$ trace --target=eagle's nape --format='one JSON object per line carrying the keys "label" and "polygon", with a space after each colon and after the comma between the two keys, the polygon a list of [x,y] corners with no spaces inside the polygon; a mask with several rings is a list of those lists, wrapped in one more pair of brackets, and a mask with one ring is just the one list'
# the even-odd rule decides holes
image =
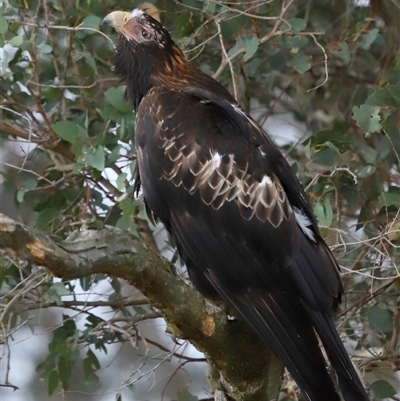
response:
{"label": "eagle's nape", "polygon": [[146,203],[153,213],[163,222],[174,238],[182,259],[187,265],[190,276],[196,288],[206,296],[213,298],[217,295],[232,307],[253,332],[280,357],[309,401],[336,401],[341,400],[326,369],[326,363],[318,344],[317,333],[337,375],[340,389],[346,401],[367,401],[368,397],[330,318],[340,301],[342,289],[337,263],[320,235],[310,202],[286,160],[267,135],[240,107],[226,89],[213,79],[187,63],[181,51],[161,24],[139,9],[130,13],[115,11],[104,19],[120,33],[117,44],[115,70],[127,84],[126,95],[136,112],[136,143],[139,175]]}

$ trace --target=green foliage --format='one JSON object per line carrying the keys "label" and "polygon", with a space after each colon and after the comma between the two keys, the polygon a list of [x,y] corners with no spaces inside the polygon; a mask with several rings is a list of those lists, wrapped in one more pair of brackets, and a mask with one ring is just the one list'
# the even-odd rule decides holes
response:
{"label": "green foliage", "polygon": [[131,107],[128,103],[124,101],[124,89],[123,87],[120,87],[116,88],[109,88],[104,94],[108,101],[114,108],[122,113],[126,113],[130,114],[132,112]]}
{"label": "green foliage", "polygon": [[379,107],[364,104],[359,107],[354,107],[353,111],[354,113],[354,118],[356,121],[358,126],[365,132],[378,132],[382,129],[382,125],[380,123]]}
{"label": "green foliage", "polygon": [[333,212],[328,198],[325,198],[323,204],[319,202],[315,204],[314,209],[314,213],[316,216],[320,224],[324,226],[328,226],[328,227],[332,224],[333,220]]}
{"label": "green foliage", "polygon": [[[343,309],[338,312],[341,330],[351,338],[359,351],[362,367],[370,367],[372,376],[377,365],[369,365],[371,351],[378,348],[383,361],[391,361],[398,369],[398,332],[393,325],[397,315],[399,250],[400,166],[400,61],[398,23],[390,1],[379,10],[356,7],[349,11],[347,2],[294,1],[282,16],[282,1],[259,2],[250,8],[245,3],[157,0],[153,4],[166,11],[161,14],[162,21],[193,64],[215,77],[232,92],[235,87],[242,105],[250,111],[250,98],[267,108],[259,120],[270,114],[282,122],[282,111],[290,114],[306,135],[301,144],[288,137],[284,150],[296,167],[300,179],[310,195],[322,232],[343,268],[346,297]],[[125,88],[111,70],[115,32],[97,32],[101,19],[113,9],[132,9],[132,1],[55,0],[46,2],[14,0],[0,4],[1,87],[1,138],[7,154],[20,154],[20,160],[11,159],[16,168],[4,168],[4,188],[11,193],[18,213],[28,209],[26,220],[37,228],[65,238],[81,226],[109,224],[140,234],[135,219],[147,219],[142,200],[132,200],[132,175],[135,165],[134,114],[124,99]],[[71,389],[71,376],[76,364],[82,366],[84,383],[88,392],[96,392],[99,386],[100,352],[107,352],[110,343],[127,341],[127,337],[106,324],[106,318],[94,309],[84,307],[84,328],[77,328],[74,315],[63,315],[63,323],[52,332],[48,356],[36,369],[50,394]],[[22,292],[31,295],[37,309],[66,306],[66,297],[75,301],[78,291],[92,292],[97,285],[111,283],[111,293],[106,297],[115,316],[134,320],[146,316],[147,307],[125,308],[118,280],[97,276],[81,279],[79,284],[45,281],[31,264],[20,270],[14,264],[4,262],[0,267],[0,286],[11,293],[4,298],[9,302]],[[392,397],[393,389],[387,381],[373,378],[370,384],[377,397]],[[11,332],[22,321],[12,303],[4,318]],[[178,400],[197,400],[186,388],[177,393]],[[27,304],[23,310],[26,314],[33,308]]]}
{"label": "green foliage", "polygon": [[185,387],[184,389],[178,390],[177,395],[178,401],[199,401],[199,398],[190,393]]}
{"label": "green foliage", "polygon": [[383,309],[377,306],[373,306],[368,309],[368,319],[369,323],[383,333],[391,333],[393,330],[393,314],[391,310],[387,309]]}
{"label": "green foliage", "polygon": [[52,128],[56,134],[66,141],[72,144],[76,144],[79,140],[79,138],[85,136],[86,132],[77,124],[73,122],[69,121],[58,121],[57,123],[52,125]]}
{"label": "green foliage", "polygon": [[383,380],[377,380],[371,384],[371,388],[375,395],[381,399],[393,397],[396,393],[396,391],[387,381]]}
{"label": "green foliage", "polygon": [[56,389],[60,386],[63,391],[68,390],[69,380],[72,373],[72,369],[75,363],[79,358],[79,352],[77,346],[78,345],[79,333],[76,329],[75,323],[68,315],[63,315],[63,324],[53,331],[53,338],[49,345],[49,353],[45,361],[39,364],[36,370],[47,385],[47,390],[49,395],[52,395]]}
{"label": "green foliage", "polygon": [[95,391],[99,384],[99,380],[98,376],[94,372],[101,368],[98,360],[95,354],[89,349],[87,352],[86,357],[83,361],[84,382],[87,387],[91,393]]}

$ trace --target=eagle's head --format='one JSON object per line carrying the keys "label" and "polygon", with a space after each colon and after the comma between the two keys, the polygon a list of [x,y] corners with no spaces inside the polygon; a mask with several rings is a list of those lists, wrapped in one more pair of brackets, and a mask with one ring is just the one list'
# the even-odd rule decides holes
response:
{"label": "eagle's head", "polygon": [[161,84],[182,81],[188,74],[190,68],[184,57],[182,52],[172,39],[169,33],[160,22],[141,9],[135,9],[131,12],[116,11],[109,13],[101,23],[110,25],[120,34],[116,45],[115,66],[115,72],[127,83],[126,95],[133,105],[136,110],[141,99],[152,87]]}
{"label": "eagle's head", "polygon": [[133,45],[152,46],[156,46],[167,51],[174,44],[168,32],[162,24],[143,10],[136,8],[132,12],[116,11],[109,14],[103,19],[102,24],[109,24],[127,41]]}

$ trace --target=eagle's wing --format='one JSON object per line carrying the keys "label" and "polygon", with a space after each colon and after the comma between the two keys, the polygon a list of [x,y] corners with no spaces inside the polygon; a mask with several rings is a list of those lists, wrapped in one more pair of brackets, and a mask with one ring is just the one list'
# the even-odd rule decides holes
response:
{"label": "eagle's wing", "polygon": [[218,294],[237,311],[258,336],[268,344],[282,360],[303,391],[312,399],[339,400],[327,373],[314,331],[316,329],[322,340],[337,374],[343,393],[358,395],[354,400],[365,400],[359,392],[362,387],[332,323],[329,314],[339,301],[342,289],[337,265],[328,248],[320,237],[308,200],[290,167],[279,151],[258,125],[237,106],[207,91],[196,88],[177,91],[162,87],[152,89],[143,99],[137,113],[136,142],[140,176],[146,201],[151,209],[172,233],[195,286],[206,295]]}

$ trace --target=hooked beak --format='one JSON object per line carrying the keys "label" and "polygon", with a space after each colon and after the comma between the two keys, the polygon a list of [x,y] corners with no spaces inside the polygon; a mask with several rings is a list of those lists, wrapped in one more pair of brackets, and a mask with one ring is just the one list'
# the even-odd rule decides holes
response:
{"label": "hooked beak", "polygon": [[102,26],[106,24],[112,26],[116,31],[121,33],[124,34],[128,33],[125,28],[126,23],[130,20],[132,19],[132,17],[131,13],[127,12],[119,11],[115,11],[110,13],[102,20],[101,25]]}

